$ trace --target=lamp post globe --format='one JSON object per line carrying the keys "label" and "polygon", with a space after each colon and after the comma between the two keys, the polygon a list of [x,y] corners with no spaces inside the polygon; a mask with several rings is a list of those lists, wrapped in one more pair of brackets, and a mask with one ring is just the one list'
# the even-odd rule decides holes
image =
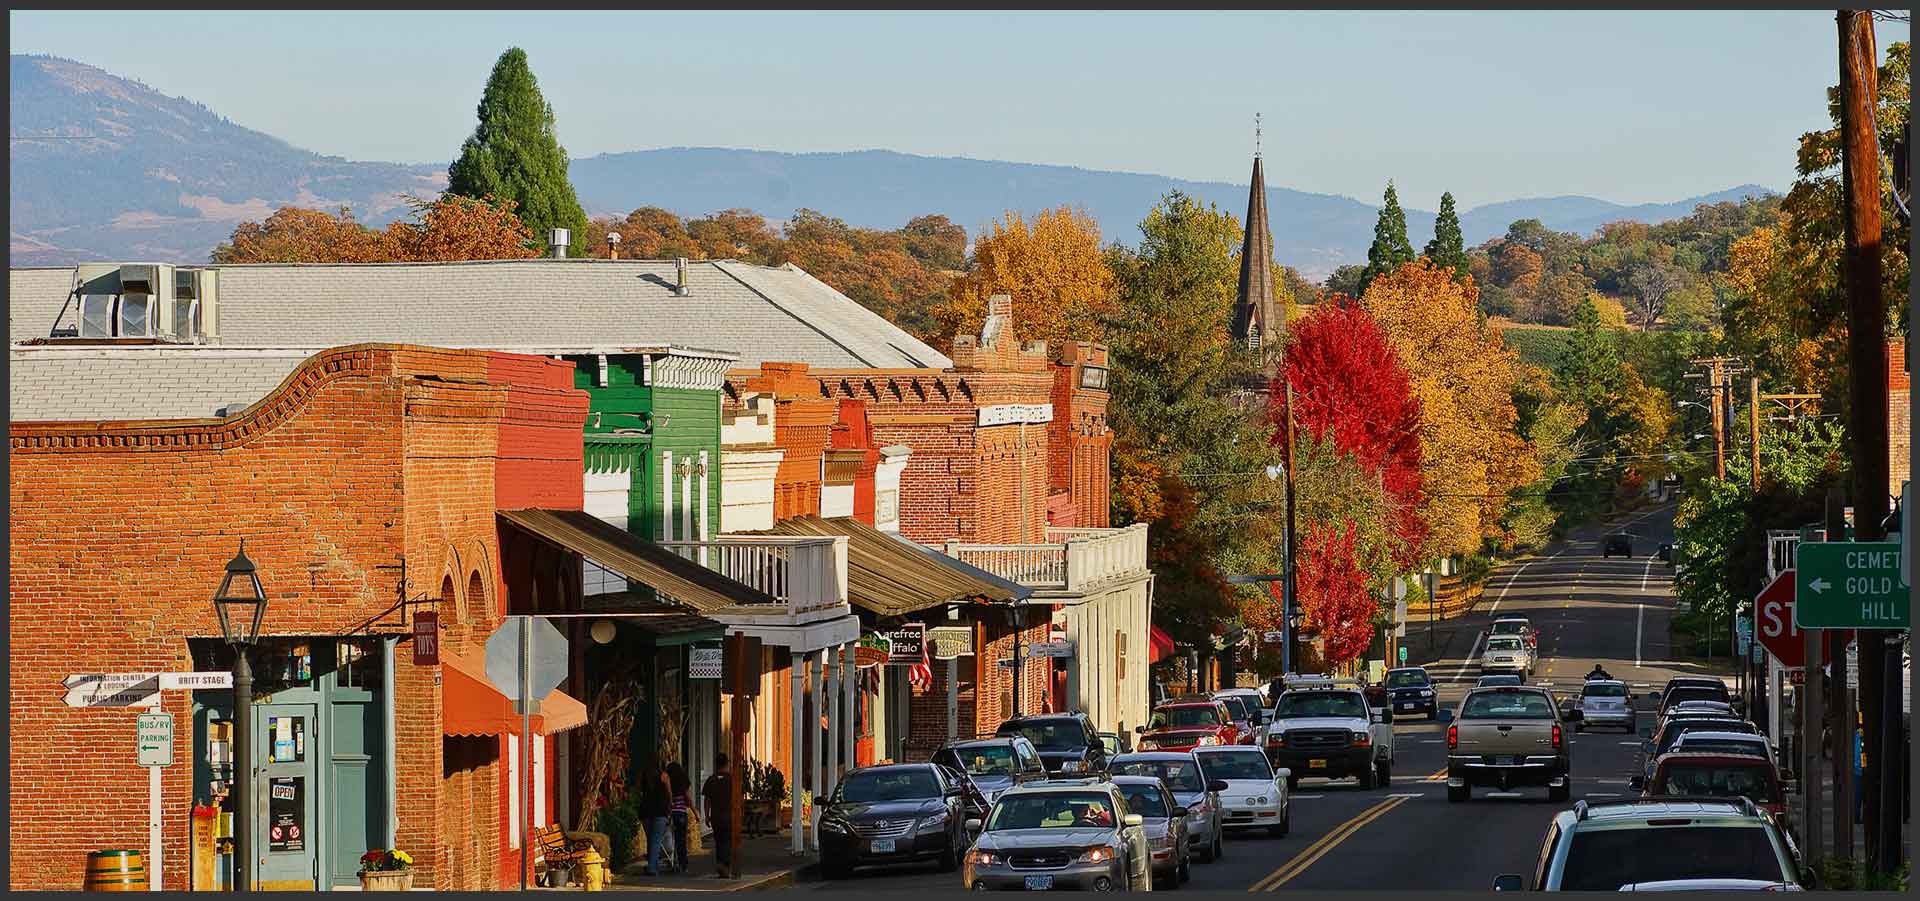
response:
{"label": "lamp post globe", "polygon": [[252,679],[249,655],[251,647],[259,641],[267,600],[254,563],[246,556],[243,539],[238,554],[226,565],[223,579],[213,599],[223,639],[235,652],[233,675],[233,780],[232,784],[234,869],[228,888],[238,891],[253,890],[251,859],[253,852],[252,820],[254,776],[251,758],[252,732]]}

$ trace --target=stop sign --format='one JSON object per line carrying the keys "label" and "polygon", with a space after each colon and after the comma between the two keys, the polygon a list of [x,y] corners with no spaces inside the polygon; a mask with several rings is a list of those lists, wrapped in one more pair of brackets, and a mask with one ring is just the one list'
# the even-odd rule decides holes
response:
{"label": "stop sign", "polygon": [[1763,646],[1785,667],[1804,667],[1805,650],[1803,633],[1794,625],[1793,608],[1795,597],[1795,571],[1790,569],[1781,573],[1755,597],[1758,638]]}

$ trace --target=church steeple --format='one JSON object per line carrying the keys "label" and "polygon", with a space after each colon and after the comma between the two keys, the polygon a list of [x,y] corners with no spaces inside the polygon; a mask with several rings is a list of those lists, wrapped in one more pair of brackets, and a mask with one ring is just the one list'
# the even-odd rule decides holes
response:
{"label": "church steeple", "polygon": [[1232,324],[1232,337],[1243,345],[1257,349],[1266,341],[1277,337],[1277,323],[1273,322],[1272,252],[1266,205],[1266,193],[1259,146],[1260,133],[1258,115],[1256,121],[1256,146],[1241,257],[1241,273]]}

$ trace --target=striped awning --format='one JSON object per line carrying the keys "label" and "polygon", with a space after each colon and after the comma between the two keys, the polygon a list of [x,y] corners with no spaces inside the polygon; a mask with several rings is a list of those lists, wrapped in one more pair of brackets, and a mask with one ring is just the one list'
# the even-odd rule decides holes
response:
{"label": "striped awning", "polygon": [[580,510],[527,509],[497,512],[499,519],[516,529],[577,554],[611,572],[649,587],[704,614],[737,605],[775,605],[776,599],[755,588],[733,580]]}

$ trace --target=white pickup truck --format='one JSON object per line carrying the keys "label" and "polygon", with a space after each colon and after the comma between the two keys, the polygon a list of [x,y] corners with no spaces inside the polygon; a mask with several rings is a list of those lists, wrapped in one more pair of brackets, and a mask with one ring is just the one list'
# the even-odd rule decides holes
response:
{"label": "white pickup truck", "polygon": [[1394,738],[1391,708],[1371,708],[1357,682],[1336,683],[1329,679],[1312,680],[1290,679],[1270,712],[1262,744],[1275,769],[1289,769],[1289,788],[1297,787],[1301,777],[1357,778],[1362,790],[1391,785],[1391,771],[1394,758]]}

